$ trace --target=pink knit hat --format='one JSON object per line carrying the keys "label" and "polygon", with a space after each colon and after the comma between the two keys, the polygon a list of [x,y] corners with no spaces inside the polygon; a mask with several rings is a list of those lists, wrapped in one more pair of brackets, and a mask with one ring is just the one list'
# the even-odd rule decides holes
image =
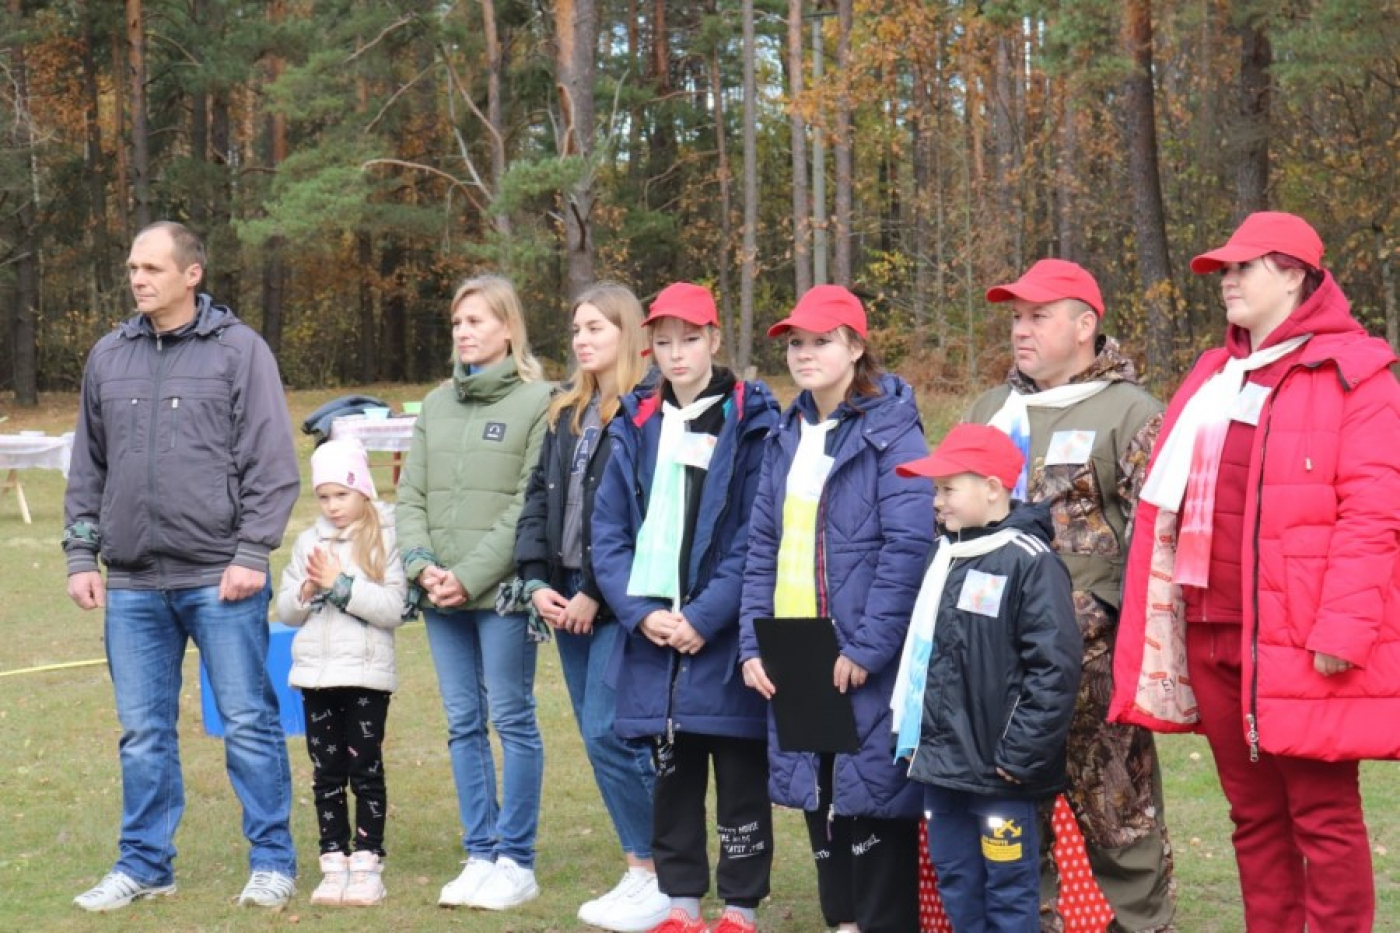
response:
{"label": "pink knit hat", "polygon": [[377,499],[377,493],[367,460],[366,450],[358,440],[329,440],[317,447],[311,457],[313,491],[324,484],[337,484],[357,491],[370,499]]}

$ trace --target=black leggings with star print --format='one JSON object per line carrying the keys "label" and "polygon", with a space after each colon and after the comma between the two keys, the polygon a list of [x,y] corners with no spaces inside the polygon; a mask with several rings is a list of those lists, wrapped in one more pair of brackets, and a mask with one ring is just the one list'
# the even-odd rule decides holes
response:
{"label": "black leggings with star print", "polygon": [[[313,790],[319,828],[321,853],[369,850],[383,856],[387,801],[382,754],[382,744],[390,697],[390,693],[355,687],[303,690],[307,746],[313,769]],[[355,792],[356,804],[353,844],[346,797],[347,786]]]}

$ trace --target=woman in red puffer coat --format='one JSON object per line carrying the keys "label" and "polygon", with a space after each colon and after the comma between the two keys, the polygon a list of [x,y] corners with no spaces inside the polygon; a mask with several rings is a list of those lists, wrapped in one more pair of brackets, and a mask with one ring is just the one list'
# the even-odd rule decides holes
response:
{"label": "woman in red puffer coat", "polygon": [[1385,342],[1367,335],[1332,276],[1321,268],[1322,243],[1308,223],[1288,213],[1250,214],[1226,244],[1191,261],[1198,275],[1219,270],[1229,326],[1224,347],[1204,353],[1172,401],[1148,473],[1134,527],[1115,660],[1115,692],[1109,718],[1165,731],[1201,731],[1207,736],[1231,810],[1246,922],[1251,931],[1370,931],[1374,916],[1374,878],[1359,789],[1358,758],[1400,758],[1400,472],[1400,387],[1388,368],[1397,358]]}

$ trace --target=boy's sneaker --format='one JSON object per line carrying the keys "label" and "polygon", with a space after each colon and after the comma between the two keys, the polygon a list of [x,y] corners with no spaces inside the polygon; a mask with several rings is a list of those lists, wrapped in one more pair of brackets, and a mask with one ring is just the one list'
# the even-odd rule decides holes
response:
{"label": "boy's sneaker", "polygon": [[641,868],[631,868],[611,891],[582,905],[577,916],[581,921],[614,933],[646,933],[668,918],[670,910],[670,898],[659,890],[656,874]]}
{"label": "boy's sneaker", "polygon": [[473,897],[485,881],[494,872],[495,866],[492,861],[474,856],[468,858],[459,876],[445,885],[440,892],[439,905],[447,907],[462,906],[469,906]]}
{"label": "boy's sneaker", "polygon": [[357,851],[350,857],[348,866],[349,876],[342,903],[347,906],[375,906],[382,903],[388,894],[382,882],[382,863],[377,853],[372,851]]}
{"label": "boy's sneaker", "polygon": [[348,878],[349,858],[344,852],[327,852],[320,855],[319,864],[323,877],[321,881],[313,892],[310,900],[313,905],[328,906],[337,906],[342,903]]}
{"label": "boy's sneaker", "polygon": [[468,906],[490,910],[504,910],[521,905],[537,897],[539,890],[533,870],[519,865],[511,859],[503,856],[497,859],[494,870],[470,899]]}
{"label": "boy's sneaker", "polygon": [[650,933],[708,933],[709,927],[702,917],[691,917],[685,909],[677,907],[671,909],[666,919],[651,929]]}
{"label": "boy's sneaker", "polygon": [[292,877],[277,871],[255,870],[251,874],[249,879],[237,900],[238,906],[256,906],[280,909],[284,907],[295,894],[295,884]]}
{"label": "boy's sneaker", "polygon": [[105,912],[119,909],[128,905],[135,900],[173,894],[177,888],[174,883],[163,885],[146,885],[115,869],[106,875],[97,885],[74,898],[74,905],[91,912]]}
{"label": "boy's sneaker", "polygon": [[756,923],[748,920],[741,914],[733,910],[725,910],[717,924],[710,929],[712,933],[756,933],[757,929]]}

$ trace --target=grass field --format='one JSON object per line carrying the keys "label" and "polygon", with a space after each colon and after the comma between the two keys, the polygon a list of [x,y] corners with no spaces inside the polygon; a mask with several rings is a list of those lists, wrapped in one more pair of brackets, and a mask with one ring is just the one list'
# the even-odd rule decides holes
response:
{"label": "grass field", "polygon": [[[11,493],[0,494],[0,814],[10,838],[0,850],[0,930],[250,930],[304,928],[396,927],[407,930],[468,927],[479,932],[580,930],[573,916],[578,904],[613,885],[623,866],[579,743],[553,648],[542,651],[537,688],[547,759],[538,866],[541,898],[505,915],[436,908],[438,887],[456,874],[461,853],[443,720],[422,624],[403,628],[397,641],[401,686],[390,711],[386,760],[391,807],[388,831],[388,906],[371,914],[311,907],[306,899],[314,883],[316,830],[310,802],[310,768],[301,738],[289,740],[295,787],[293,826],[304,872],[298,899],[283,913],[239,909],[231,903],[246,877],[246,852],[237,807],[224,773],[221,742],[202,734],[195,655],[186,661],[181,720],[188,805],[179,835],[178,894],[103,917],[86,915],[70,905],[72,897],[99,878],[113,861],[121,792],[116,750],[119,733],[103,658],[101,616],[76,609],[64,594],[64,566],[60,549],[63,480],[55,471],[22,472],[35,524],[23,525]],[[1203,740],[1175,736],[1160,741],[1167,780],[1168,819],[1177,852],[1180,929],[1189,933],[1243,930],[1226,812]],[[1362,772],[1380,904],[1376,930],[1400,930],[1400,771],[1394,763],[1369,763]],[[797,814],[780,810],[773,896],[760,910],[761,928],[779,933],[813,933],[822,929],[802,823]],[[39,410],[25,413],[4,405],[2,432],[36,428],[56,433],[72,428],[75,398],[47,397]],[[318,404],[346,390],[294,393],[290,400],[296,422]],[[422,387],[368,387],[394,404],[422,396]],[[304,494],[288,537],[311,522],[313,500]],[[926,418],[933,431],[948,423],[957,407],[952,401]],[[303,463],[311,443],[298,434]],[[378,482],[387,489],[387,464]]]}

